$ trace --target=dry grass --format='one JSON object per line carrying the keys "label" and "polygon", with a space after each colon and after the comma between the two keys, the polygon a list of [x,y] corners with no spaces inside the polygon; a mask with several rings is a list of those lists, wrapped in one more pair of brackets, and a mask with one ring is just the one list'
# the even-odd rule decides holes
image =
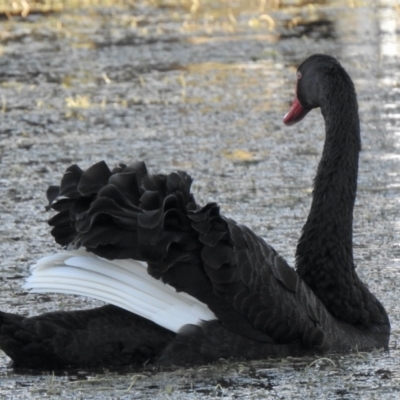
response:
{"label": "dry grass", "polygon": [[0,14],[4,14],[8,16],[16,15],[20,15],[24,17],[31,13],[44,13],[59,12],[70,9],[93,7],[99,7],[120,6],[127,7],[134,4],[134,0],[0,0]]}
{"label": "dry grass", "polygon": [[[79,9],[93,7],[132,7],[138,2],[134,0],[0,0],[0,15],[5,15],[9,17],[17,15],[25,17],[31,13],[45,13],[60,12],[72,9]],[[148,0],[153,7],[168,8],[181,7],[193,14],[200,11],[224,8],[234,9],[238,5],[230,0]],[[278,8],[281,0],[250,0],[245,4],[252,9],[257,9],[261,14],[267,9]],[[232,13],[231,18],[235,18]]]}

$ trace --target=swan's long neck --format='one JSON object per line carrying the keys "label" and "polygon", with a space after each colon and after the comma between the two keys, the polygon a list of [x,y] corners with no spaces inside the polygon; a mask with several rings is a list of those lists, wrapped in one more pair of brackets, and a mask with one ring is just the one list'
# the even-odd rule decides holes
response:
{"label": "swan's long neck", "polygon": [[[352,236],[353,214],[357,185],[358,159],[360,148],[360,130],[356,99],[355,94],[347,99],[347,105],[342,97],[340,103],[327,106],[322,109],[326,127],[326,138],[322,156],[314,182],[313,198],[310,212],[300,240],[297,251],[298,261],[301,260],[302,255],[312,256],[313,254],[322,252],[332,257],[339,258],[342,265],[344,260],[352,266],[353,259],[352,248]],[[303,263],[299,262],[298,269],[307,268]],[[349,272],[348,264],[342,268]]]}
{"label": "swan's long neck", "polygon": [[[310,212],[297,247],[296,258],[296,265],[298,273],[325,305],[332,314],[343,321],[354,324],[369,325],[382,322],[376,299],[358,278],[353,262],[352,232],[353,218],[353,210],[356,196],[358,165],[358,159],[360,148],[360,130],[356,95],[351,83],[351,88],[330,88],[327,104],[320,107],[325,120],[326,130],[326,138],[322,156],[314,183],[313,199]],[[369,307],[375,308],[378,320],[371,321],[371,316],[365,309]]]}

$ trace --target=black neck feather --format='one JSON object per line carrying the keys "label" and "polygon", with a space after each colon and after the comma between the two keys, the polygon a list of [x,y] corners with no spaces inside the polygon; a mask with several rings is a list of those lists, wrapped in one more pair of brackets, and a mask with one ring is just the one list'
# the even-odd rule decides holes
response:
{"label": "black neck feather", "polygon": [[353,212],[356,195],[359,151],[361,147],[357,100],[353,85],[347,81],[343,84],[336,83],[325,91],[326,104],[321,104],[321,110],[325,120],[326,135],[323,153],[314,182],[313,198],[310,212],[297,247],[296,258],[297,273],[305,281],[333,315],[341,320],[352,324],[369,325],[373,323],[382,323],[386,316],[381,305],[358,278],[353,261],[352,231],[353,227]]}

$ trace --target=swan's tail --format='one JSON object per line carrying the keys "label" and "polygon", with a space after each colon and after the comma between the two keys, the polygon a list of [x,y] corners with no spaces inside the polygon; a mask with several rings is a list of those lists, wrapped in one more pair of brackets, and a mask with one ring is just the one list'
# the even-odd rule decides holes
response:
{"label": "swan's tail", "polygon": [[185,293],[177,293],[175,289],[148,275],[145,263],[134,260],[106,260],[81,250],[74,250],[51,255],[43,258],[31,267],[31,274],[23,287],[35,293],[52,292],[88,296],[115,305],[145,318],[176,333],[184,324],[193,324],[197,325],[203,320],[215,319],[214,314],[202,303]]}

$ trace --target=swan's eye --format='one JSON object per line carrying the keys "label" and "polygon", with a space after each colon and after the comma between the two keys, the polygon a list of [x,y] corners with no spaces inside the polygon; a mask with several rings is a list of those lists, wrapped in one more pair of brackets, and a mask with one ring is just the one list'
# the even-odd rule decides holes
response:
{"label": "swan's eye", "polygon": [[297,80],[300,80],[302,76],[301,72],[299,70],[297,73]]}

